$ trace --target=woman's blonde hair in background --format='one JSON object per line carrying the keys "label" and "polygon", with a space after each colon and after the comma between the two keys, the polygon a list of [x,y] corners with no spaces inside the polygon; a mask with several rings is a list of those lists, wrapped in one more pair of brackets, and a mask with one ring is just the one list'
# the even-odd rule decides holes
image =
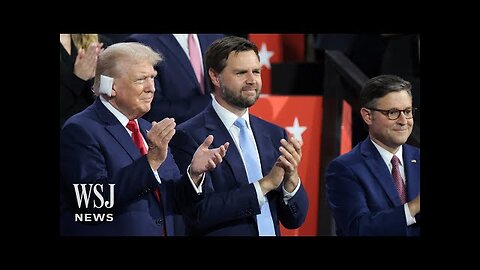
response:
{"label": "woman's blonde hair in background", "polygon": [[78,51],[80,49],[84,49],[86,50],[92,43],[97,42],[98,44],[98,34],[72,34],[72,39],[74,44]]}

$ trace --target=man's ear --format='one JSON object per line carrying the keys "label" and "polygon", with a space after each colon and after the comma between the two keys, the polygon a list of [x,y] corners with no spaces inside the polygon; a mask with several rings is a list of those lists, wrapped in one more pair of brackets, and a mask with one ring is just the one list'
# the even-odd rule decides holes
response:
{"label": "man's ear", "polygon": [[216,87],[220,87],[220,81],[219,74],[218,74],[211,68],[209,68],[208,73],[210,77],[212,82]]}
{"label": "man's ear", "polygon": [[111,89],[112,89],[111,93],[111,97],[115,97],[117,93],[115,88],[115,84],[113,84]]}
{"label": "man's ear", "polygon": [[99,93],[101,94],[105,94],[110,97],[112,96],[113,80],[113,78],[105,75],[100,75],[100,80]]}
{"label": "man's ear", "polygon": [[368,125],[370,125],[371,124],[373,119],[372,112],[371,110],[365,108],[361,108],[360,113],[364,122]]}

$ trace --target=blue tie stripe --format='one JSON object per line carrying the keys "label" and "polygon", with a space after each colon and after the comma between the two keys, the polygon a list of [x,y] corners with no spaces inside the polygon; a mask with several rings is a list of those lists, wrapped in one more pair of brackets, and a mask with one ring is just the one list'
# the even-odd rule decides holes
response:
{"label": "blue tie stripe", "polygon": [[[246,120],[242,118],[238,118],[234,124],[236,126],[240,128],[239,141],[240,147],[245,164],[245,166],[249,183],[255,182],[263,178],[259,159],[258,158],[254,144],[248,135]],[[275,231],[268,201],[267,199],[266,202],[262,205],[261,209],[261,213],[257,215],[257,224],[260,236],[275,236]]]}

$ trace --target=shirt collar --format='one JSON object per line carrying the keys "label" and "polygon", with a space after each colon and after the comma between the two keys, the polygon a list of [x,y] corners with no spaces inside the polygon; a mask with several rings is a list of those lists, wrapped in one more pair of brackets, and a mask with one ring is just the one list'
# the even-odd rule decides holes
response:
{"label": "shirt collar", "polygon": [[[371,141],[376,148],[380,154],[382,158],[387,165],[389,165],[391,164],[391,160],[394,154],[391,153],[376,143],[370,138]],[[403,165],[403,160],[402,156],[403,152],[403,145],[401,145],[398,150],[395,154],[398,158],[400,162],[400,165],[404,166]]]}
{"label": "shirt collar", "polygon": [[[100,96],[100,99],[101,101],[104,105],[119,121],[124,127],[128,124],[129,120],[128,118],[114,107],[102,96]],[[134,120],[137,121],[137,119]]]}
{"label": "shirt collar", "polygon": [[[233,126],[235,121],[237,120],[238,116],[228,110],[219,104],[214,97],[212,100],[212,104],[213,108],[221,120],[222,122],[228,130]],[[247,124],[247,126],[250,130],[249,112],[248,107],[245,113],[241,118],[245,119]]]}

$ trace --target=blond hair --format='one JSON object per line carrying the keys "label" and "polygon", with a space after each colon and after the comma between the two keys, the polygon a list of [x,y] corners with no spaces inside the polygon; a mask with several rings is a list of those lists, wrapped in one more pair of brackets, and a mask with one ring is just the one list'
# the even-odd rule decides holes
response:
{"label": "blond hair", "polygon": [[127,43],[117,43],[110,46],[103,51],[98,57],[95,76],[95,80],[93,88],[96,95],[98,95],[100,82],[100,75],[105,75],[111,77],[116,77],[121,76],[122,72],[125,72],[125,62],[130,61],[135,63],[145,61],[149,62],[153,66],[163,60],[162,56],[149,47],[145,45],[135,42],[129,42]]}
{"label": "blond hair", "polygon": [[74,44],[78,51],[80,49],[85,49],[85,50],[93,43],[98,43],[99,39],[98,38],[98,34],[72,34],[72,39]]}

